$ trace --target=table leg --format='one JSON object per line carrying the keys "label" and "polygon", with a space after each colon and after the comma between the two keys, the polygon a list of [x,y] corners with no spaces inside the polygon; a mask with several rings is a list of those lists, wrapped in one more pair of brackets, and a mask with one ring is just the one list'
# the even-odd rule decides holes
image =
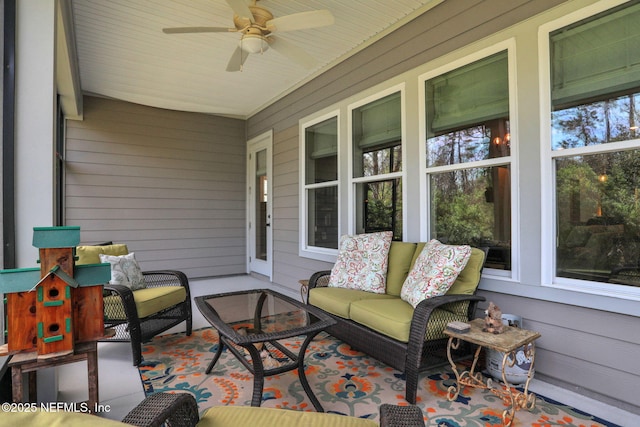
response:
{"label": "table leg", "polygon": [[18,403],[22,402],[23,398],[23,391],[22,372],[18,365],[17,366],[12,367],[12,397],[14,403]]}
{"label": "table leg", "polygon": [[212,369],[219,359],[222,353],[224,348],[224,344],[222,340],[219,338],[218,346],[213,358],[205,371],[206,374],[210,374],[210,373]]}
{"label": "table leg", "polygon": [[516,354],[517,350],[503,354],[502,371],[503,389],[502,393],[492,389],[496,395],[501,396],[505,404],[509,405],[507,409],[503,411],[502,420],[504,426],[511,426],[515,418],[515,414],[518,409],[526,408],[530,410],[534,408],[536,398],[534,394],[528,392],[528,387],[532,376],[535,354],[535,345],[532,343],[525,347],[525,357],[531,358],[531,364],[528,371],[526,384],[523,393],[514,389],[507,380],[506,375],[506,366],[513,367],[516,363]]}
{"label": "table leg", "polygon": [[306,350],[308,346],[311,341],[319,332],[312,333],[307,336],[300,349],[298,357],[298,375],[301,383],[305,392],[311,401],[313,405],[317,412],[324,412],[323,408],[319,401],[313,392],[309,384],[304,371],[304,358]]}
{"label": "table leg", "polygon": [[457,399],[461,390],[464,386],[468,386],[482,388],[488,388],[484,383],[482,375],[480,372],[476,373],[475,371],[476,367],[482,347],[481,346],[477,346],[471,368],[460,373],[455,362],[454,363],[451,351],[459,348],[460,340],[450,336],[447,346],[447,356],[453,372],[456,378],[456,385],[448,387],[448,400],[452,401]]}
{"label": "table leg", "polygon": [[261,357],[259,352],[253,344],[250,344],[244,347],[249,353],[251,358],[253,369],[254,379],[253,394],[251,404],[251,406],[257,407],[261,406],[262,396],[264,385],[264,368]]}
{"label": "table leg", "polygon": [[88,402],[90,411],[94,413],[98,407],[99,399],[98,370],[97,346],[92,350],[87,352],[88,385]]}

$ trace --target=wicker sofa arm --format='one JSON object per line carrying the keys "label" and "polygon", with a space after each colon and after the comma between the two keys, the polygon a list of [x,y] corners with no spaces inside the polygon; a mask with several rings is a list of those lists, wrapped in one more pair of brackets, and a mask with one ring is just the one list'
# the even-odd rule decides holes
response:
{"label": "wicker sofa arm", "polygon": [[331,270],[324,270],[313,273],[309,280],[309,284],[308,286],[309,290],[318,287],[327,287],[331,274]]}
{"label": "wicker sofa arm", "polygon": [[[106,296],[117,296],[120,300],[124,309],[124,314],[127,319],[135,319],[136,322],[139,323],[136,305],[135,302],[133,292],[130,288],[124,285],[106,284],[105,283],[103,295]],[[105,320],[118,320],[122,318],[121,312],[119,313],[110,312],[108,308],[105,305]]]}
{"label": "wicker sofa arm", "polygon": [[424,427],[425,425],[422,411],[415,405],[403,406],[388,404],[382,404],[380,407],[380,427]]}
{"label": "wicker sofa arm", "polygon": [[173,427],[190,427],[194,426],[198,423],[199,419],[198,407],[194,397],[188,393],[157,393],[148,397],[136,407],[126,415],[122,421],[127,424],[142,427],[158,427],[167,422]]}

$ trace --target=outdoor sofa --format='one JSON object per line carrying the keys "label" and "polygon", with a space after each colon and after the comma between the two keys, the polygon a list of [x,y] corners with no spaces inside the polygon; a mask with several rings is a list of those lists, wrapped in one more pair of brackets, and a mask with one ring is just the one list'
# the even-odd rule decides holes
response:
{"label": "outdoor sofa", "polygon": [[309,280],[308,303],[325,311],[338,322],[327,329],[328,333],[350,345],[354,349],[363,352],[404,373],[406,377],[405,399],[415,405],[419,373],[431,367],[446,364],[445,350],[447,337],[443,332],[449,322],[456,321],[467,322],[473,318],[479,301],[485,301],[484,297],[475,295],[486,256],[485,251],[471,247],[471,254],[466,265],[446,294],[422,300],[415,308],[400,297],[402,287],[405,280],[425,246],[426,242],[416,243],[392,241],[389,250],[385,293],[374,293],[361,290],[328,286],[331,274],[330,270],[314,273]]}

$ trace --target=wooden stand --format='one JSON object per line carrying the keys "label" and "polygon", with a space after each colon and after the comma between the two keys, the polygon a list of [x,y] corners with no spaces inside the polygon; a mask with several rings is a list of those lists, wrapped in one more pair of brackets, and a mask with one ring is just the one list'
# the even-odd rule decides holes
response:
{"label": "wooden stand", "polygon": [[38,357],[38,352],[20,353],[14,355],[8,364],[12,371],[12,390],[13,402],[18,403],[23,402],[24,387],[23,386],[23,374],[28,373],[29,393],[29,402],[37,402],[36,380],[37,370],[86,360],[87,364],[88,380],[88,393],[87,410],[93,414],[99,403],[98,390],[97,341],[90,341],[92,342],[78,343],[77,342],[73,353],[65,355],[46,358]]}

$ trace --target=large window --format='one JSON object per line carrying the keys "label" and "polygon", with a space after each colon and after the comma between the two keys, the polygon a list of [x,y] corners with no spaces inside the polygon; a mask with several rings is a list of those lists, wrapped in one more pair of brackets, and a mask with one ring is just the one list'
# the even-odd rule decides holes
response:
{"label": "large window", "polygon": [[551,77],[551,153],[555,174],[556,253],[555,270],[557,277],[640,287],[640,146],[638,126],[640,122],[640,13],[640,4],[634,2],[629,6],[623,6],[550,33]]}
{"label": "large window", "polygon": [[425,81],[426,143],[427,179],[429,187],[430,225],[430,237],[452,244],[467,244],[488,249],[487,267],[502,270],[511,270],[511,141],[509,107],[508,54],[503,51]]}
{"label": "large window", "polygon": [[306,232],[304,238],[306,248],[337,249],[339,236],[338,217],[338,117],[334,116],[304,127],[304,194],[306,218]]}
{"label": "large window", "polygon": [[396,92],[353,109],[351,115],[352,123],[353,182],[355,189],[356,233],[364,233],[382,231],[393,231],[393,240],[402,240],[403,231],[402,190],[402,121],[401,92]]}

